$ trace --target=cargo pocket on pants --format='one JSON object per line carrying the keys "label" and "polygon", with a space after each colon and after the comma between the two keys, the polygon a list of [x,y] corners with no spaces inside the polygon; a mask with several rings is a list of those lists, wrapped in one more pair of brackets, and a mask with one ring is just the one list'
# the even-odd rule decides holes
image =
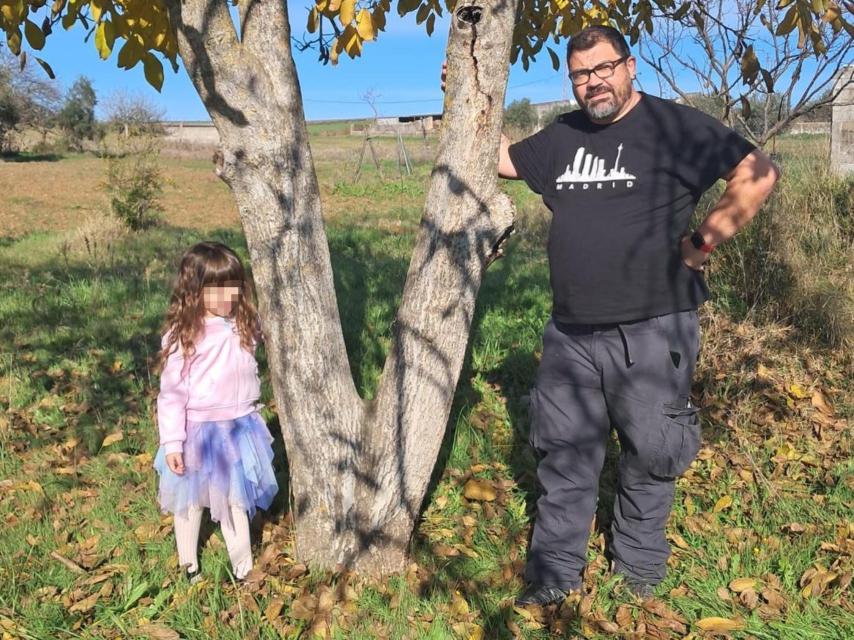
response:
{"label": "cargo pocket on pants", "polygon": [[700,437],[701,432],[698,414],[699,408],[693,405],[688,397],[684,397],[676,402],[666,402],[662,404],[662,429],[650,465],[650,472],[657,476],[671,478],[679,477],[690,465],[699,451],[701,442]]}

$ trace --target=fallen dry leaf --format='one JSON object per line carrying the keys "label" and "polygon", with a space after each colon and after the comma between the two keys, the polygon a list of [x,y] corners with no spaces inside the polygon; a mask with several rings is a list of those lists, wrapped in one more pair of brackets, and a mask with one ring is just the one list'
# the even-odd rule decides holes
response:
{"label": "fallen dry leaf", "polygon": [[264,614],[266,619],[270,622],[276,621],[280,615],[285,602],[278,598],[273,598],[267,606]]}
{"label": "fallen dry leaf", "polygon": [[116,431],[106,436],[101,445],[102,448],[104,448],[122,440],[123,440],[123,433],[120,431]]}
{"label": "fallen dry leaf", "polygon": [[811,403],[818,411],[827,416],[831,417],[835,414],[831,404],[821,390],[817,389],[813,393],[811,399]]}
{"label": "fallen dry leaf", "polygon": [[163,625],[153,624],[149,623],[141,626],[136,630],[135,635],[142,635],[147,637],[152,640],[180,640],[180,635],[175,631]]}
{"label": "fallen dry leaf", "polygon": [[468,500],[485,501],[494,501],[497,496],[495,489],[490,483],[471,479],[466,482],[464,489],[464,495]]}
{"label": "fallen dry leaf", "polygon": [[699,628],[705,631],[724,632],[740,630],[744,628],[744,621],[717,617],[708,617],[700,620],[696,623]]}
{"label": "fallen dry leaf", "polygon": [[733,592],[737,593],[741,593],[749,589],[754,589],[756,584],[756,580],[752,578],[740,578],[734,580],[729,583],[729,587]]}

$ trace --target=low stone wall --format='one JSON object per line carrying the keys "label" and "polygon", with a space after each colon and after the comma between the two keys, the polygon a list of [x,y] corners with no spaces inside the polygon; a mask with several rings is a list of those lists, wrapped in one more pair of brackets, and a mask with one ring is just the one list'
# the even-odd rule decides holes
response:
{"label": "low stone wall", "polygon": [[786,134],[794,135],[803,134],[819,134],[828,135],[831,131],[831,122],[804,122],[796,121],[789,126],[785,131]]}
{"label": "low stone wall", "polygon": [[215,147],[219,145],[219,136],[217,131],[212,123],[198,122],[166,122],[162,124],[165,132],[164,139],[165,144],[173,144],[206,147]]}

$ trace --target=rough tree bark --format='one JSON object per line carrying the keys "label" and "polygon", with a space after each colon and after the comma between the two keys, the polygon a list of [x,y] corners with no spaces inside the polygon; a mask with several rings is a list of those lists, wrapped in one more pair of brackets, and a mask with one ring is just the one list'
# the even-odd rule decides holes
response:
{"label": "rough tree bark", "polygon": [[234,26],[225,0],[169,0],[170,19],[178,35],[180,56],[221,137],[216,171],[234,192],[250,253],[278,411],[288,458],[298,559],[325,568],[348,567],[374,576],[404,569],[408,547],[445,430],[470,331],[477,293],[485,270],[513,225],[512,202],[497,190],[497,151],[517,0],[463,1],[456,6],[448,46],[448,103],[441,140],[401,304],[393,328],[392,343],[375,399],[365,402],[359,397],[350,371],[337,306],[319,196],[290,41],[286,4],[280,0],[241,2],[239,29]]}

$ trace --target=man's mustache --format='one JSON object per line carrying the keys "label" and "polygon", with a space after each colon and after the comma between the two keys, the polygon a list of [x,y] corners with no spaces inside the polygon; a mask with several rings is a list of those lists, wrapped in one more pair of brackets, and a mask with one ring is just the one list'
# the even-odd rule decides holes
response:
{"label": "man's mustache", "polygon": [[607,93],[611,93],[611,90],[605,87],[598,87],[595,89],[589,90],[586,97],[591,98],[601,94]]}

